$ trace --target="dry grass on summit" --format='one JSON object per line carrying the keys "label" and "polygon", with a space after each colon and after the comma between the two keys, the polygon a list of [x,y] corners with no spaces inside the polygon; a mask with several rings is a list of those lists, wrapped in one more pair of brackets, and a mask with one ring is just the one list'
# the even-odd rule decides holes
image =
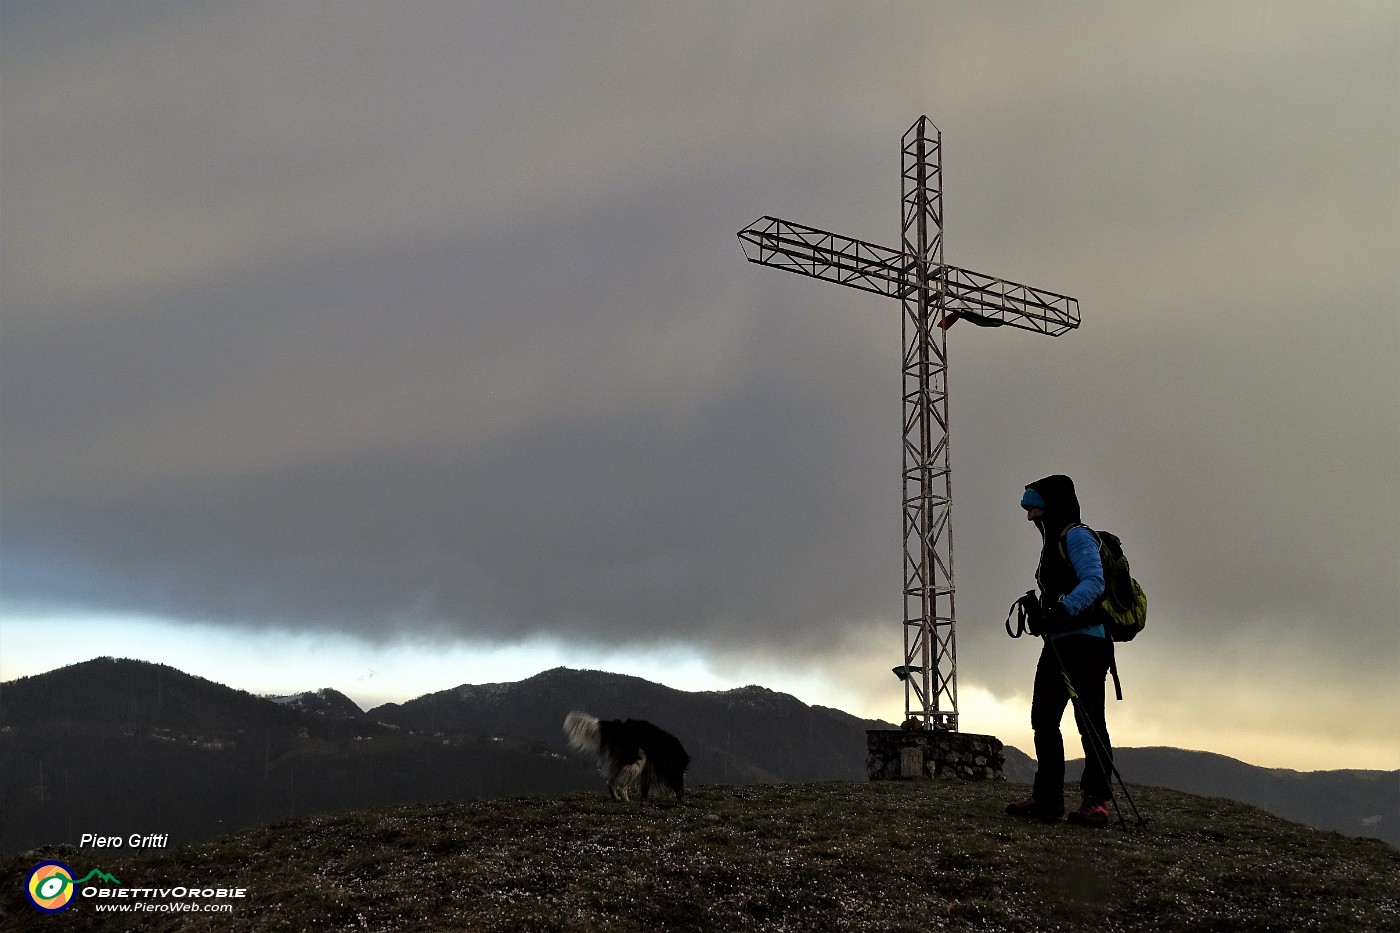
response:
{"label": "dry grass on summit", "polygon": [[[420,805],[309,818],[245,832],[149,860],[102,864],[128,887],[191,884],[246,887],[250,896],[229,915],[98,915],[82,900],[61,917],[64,930],[220,931],[311,930],[431,931],[871,931],[1092,929],[1096,931],[1400,930],[1400,852],[1382,843],[1309,829],[1243,805],[1150,788],[1135,791],[1137,805],[1155,820],[1146,830],[1094,829],[1017,822],[1001,814],[1004,803],[1023,789],[1016,785],[939,783],[841,783],[695,788],[686,806],[618,804],[595,794]],[[23,878],[38,856],[6,861],[2,926],[36,919],[21,892]],[[88,853],[65,853],[77,869],[88,869]]]}

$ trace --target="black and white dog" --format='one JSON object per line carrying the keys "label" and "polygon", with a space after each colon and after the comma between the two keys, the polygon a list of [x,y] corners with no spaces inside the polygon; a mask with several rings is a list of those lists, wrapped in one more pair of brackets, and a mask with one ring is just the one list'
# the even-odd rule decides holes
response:
{"label": "black and white dog", "polygon": [[678,802],[683,803],[684,775],[689,763],[689,755],[675,736],[644,720],[600,720],[586,712],[573,711],[566,716],[563,728],[570,745],[578,751],[594,754],[611,795],[616,800],[628,801],[630,786],[638,781],[641,798],[646,799],[654,782],[672,791]]}

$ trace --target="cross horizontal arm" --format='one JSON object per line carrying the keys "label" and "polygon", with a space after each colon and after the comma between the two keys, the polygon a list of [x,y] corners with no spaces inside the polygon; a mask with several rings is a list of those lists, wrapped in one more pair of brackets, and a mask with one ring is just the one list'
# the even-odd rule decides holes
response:
{"label": "cross horizontal arm", "polygon": [[903,298],[917,287],[912,262],[900,251],[766,216],[738,232],[746,258],[752,262],[831,281],[890,297]]}
{"label": "cross horizontal arm", "polygon": [[[900,299],[911,296],[919,284],[914,261],[900,251],[779,219],[765,216],[737,233],[748,261]],[[1054,336],[1078,327],[1080,322],[1077,299],[951,266],[932,266],[925,274],[934,290],[945,289],[944,311],[986,326],[1006,325]]]}
{"label": "cross horizontal arm", "polygon": [[1052,336],[1057,336],[1077,328],[1080,322],[1077,299],[951,266],[944,266],[948,298],[944,310],[986,326],[1006,325]]}

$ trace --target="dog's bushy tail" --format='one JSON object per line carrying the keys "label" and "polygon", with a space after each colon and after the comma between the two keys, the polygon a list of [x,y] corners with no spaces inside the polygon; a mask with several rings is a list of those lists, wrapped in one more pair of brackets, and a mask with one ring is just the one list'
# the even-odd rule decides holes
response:
{"label": "dog's bushy tail", "polygon": [[585,712],[576,710],[570,712],[565,718],[563,728],[570,746],[579,751],[599,755],[601,750],[599,719]]}

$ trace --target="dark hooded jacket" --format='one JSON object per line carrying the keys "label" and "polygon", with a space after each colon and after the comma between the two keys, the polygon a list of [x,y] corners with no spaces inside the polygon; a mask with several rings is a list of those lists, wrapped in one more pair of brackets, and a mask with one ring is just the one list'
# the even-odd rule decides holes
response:
{"label": "dark hooded jacket", "polygon": [[1042,532],[1043,542],[1041,556],[1036,578],[1042,592],[1043,605],[1052,604],[1073,590],[1079,581],[1072,564],[1060,546],[1065,534],[1071,526],[1081,524],[1080,507],[1072,479],[1064,475],[1053,475],[1033,482],[1026,487],[1038,493],[1045,504],[1045,513],[1036,523]]}

